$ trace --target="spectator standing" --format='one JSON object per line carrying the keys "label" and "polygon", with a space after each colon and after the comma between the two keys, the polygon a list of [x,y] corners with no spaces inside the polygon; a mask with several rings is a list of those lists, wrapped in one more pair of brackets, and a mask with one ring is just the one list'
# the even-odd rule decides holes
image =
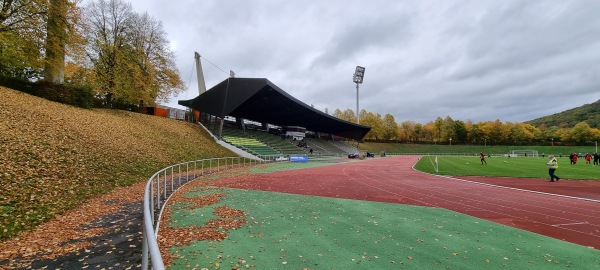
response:
{"label": "spectator standing", "polygon": [[594,166],[598,166],[599,164],[600,158],[600,154],[596,152],[596,153],[593,154],[593,160],[594,158],[593,164]]}
{"label": "spectator standing", "polygon": [[550,161],[545,164],[549,167],[550,182],[560,181],[559,180],[561,179],[559,177],[555,175],[555,172],[558,167],[557,161],[554,155],[549,155],[549,157]]}

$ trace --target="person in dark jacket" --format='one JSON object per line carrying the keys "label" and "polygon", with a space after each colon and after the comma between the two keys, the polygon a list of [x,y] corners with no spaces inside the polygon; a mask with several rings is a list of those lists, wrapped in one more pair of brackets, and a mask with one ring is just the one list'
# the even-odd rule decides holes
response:
{"label": "person in dark jacket", "polygon": [[487,165],[487,163],[485,159],[485,155],[483,151],[480,153],[480,158],[482,166],[485,162],[485,165]]}

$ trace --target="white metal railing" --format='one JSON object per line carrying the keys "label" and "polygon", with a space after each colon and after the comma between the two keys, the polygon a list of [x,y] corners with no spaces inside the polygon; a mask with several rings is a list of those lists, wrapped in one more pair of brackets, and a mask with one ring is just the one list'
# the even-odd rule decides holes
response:
{"label": "white metal railing", "polygon": [[145,188],[144,196],[143,209],[144,213],[143,218],[142,268],[143,270],[147,270],[150,262],[153,269],[161,270],[165,269],[158,245],[157,239],[160,220],[160,213],[169,197],[177,190],[185,184],[200,176],[229,169],[272,162],[275,160],[259,160],[242,157],[227,157],[223,158],[218,158],[198,160],[181,163],[169,166],[155,173],[148,181]]}

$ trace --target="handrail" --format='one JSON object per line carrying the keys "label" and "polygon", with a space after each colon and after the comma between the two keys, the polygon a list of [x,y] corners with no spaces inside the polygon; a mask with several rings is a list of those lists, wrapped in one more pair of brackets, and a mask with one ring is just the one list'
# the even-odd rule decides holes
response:
{"label": "handrail", "polygon": [[[160,213],[157,217],[156,212],[161,213],[171,195],[185,184],[203,175],[235,168],[236,162],[239,169],[243,165],[254,165],[268,163],[276,160],[259,160],[242,157],[225,157],[223,158],[215,158],[190,161],[172,165],[164,168],[153,174],[147,181],[144,193],[143,212],[142,270],[147,270],[151,262],[152,269],[165,270],[164,263],[161,256],[157,240],[160,221]],[[209,164],[205,169],[205,163]],[[185,171],[182,173],[182,166]]]}

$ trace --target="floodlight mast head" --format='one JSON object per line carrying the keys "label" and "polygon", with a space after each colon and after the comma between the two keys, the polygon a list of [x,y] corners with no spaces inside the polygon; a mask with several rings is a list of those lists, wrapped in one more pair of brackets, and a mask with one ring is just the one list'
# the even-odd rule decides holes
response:
{"label": "floodlight mast head", "polygon": [[360,123],[359,114],[359,84],[362,84],[365,70],[365,68],[360,66],[356,66],[356,69],[353,78],[353,82],[356,83],[357,96],[357,100],[356,113],[357,123]]}
{"label": "floodlight mast head", "polygon": [[357,66],[353,77],[353,82],[358,84],[362,84],[365,70],[365,68],[360,66]]}

